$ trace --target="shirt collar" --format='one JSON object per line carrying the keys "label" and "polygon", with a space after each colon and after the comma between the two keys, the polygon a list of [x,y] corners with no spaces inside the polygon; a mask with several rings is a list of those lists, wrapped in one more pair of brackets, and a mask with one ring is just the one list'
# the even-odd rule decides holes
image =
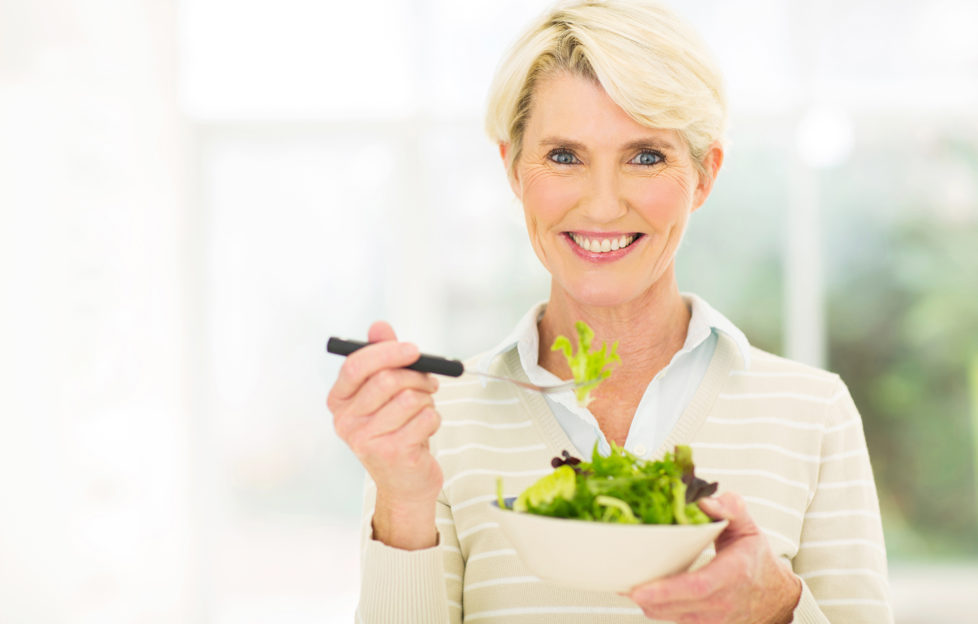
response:
{"label": "shirt collar", "polygon": [[691,350],[708,338],[713,330],[723,333],[733,341],[741,356],[745,368],[750,368],[750,345],[744,333],[727,318],[703,299],[692,293],[682,293],[683,298],[691,308],[691,316],[686,339],[682,351]]}
{"label": "shirt collar", "polygon": [[[745,334],[723,315],[698,296],[691,293],[683,293],[682,297],[690,307],[691,316],[684,344],[680,352],[691,351],[708,338],[714,330],[721,332],[729,337],[737,347],[746,368],[750,367],[750,346]],[[480,372],[487,372],[495,358],[516,346],[519,352],[525,369],[528,364],[538,364],[539,342],[538,323],[546,307],[546,300],[536,304],[524,315],[508,336],[479,360],[477,367]]]}

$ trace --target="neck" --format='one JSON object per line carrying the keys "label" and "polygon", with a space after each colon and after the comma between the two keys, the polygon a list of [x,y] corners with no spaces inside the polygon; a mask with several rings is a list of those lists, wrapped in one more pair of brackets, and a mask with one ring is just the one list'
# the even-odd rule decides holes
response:
{"label": "neck", "polygon": [[634,300],[615,306],[594,306],[575,300],[556,284],[552,283],[550,299],[543,317],[539,323],[539,361],[542,367],[562,378],[570,378],[570,370],[563,356],[549,349],[557,335],[566,335],[576,344],[575,321],[582,320],[595,331],[595,344],[619,342],[618,353],[622,361],[621,371],[606,382],[613,387],[619,384],[614,381],[648,383],[658,371],[664,368],[684,343],[689,323],[690,313],[679,292],[673,271],[669,270],[651,289]]}

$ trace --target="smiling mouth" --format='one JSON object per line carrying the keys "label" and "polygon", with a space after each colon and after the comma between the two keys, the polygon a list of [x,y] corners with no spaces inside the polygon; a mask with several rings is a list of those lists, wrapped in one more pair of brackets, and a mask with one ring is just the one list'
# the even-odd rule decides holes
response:
{"label": "smiling mouth", "polygon": [[567,237],[577,246],[582,249],[594,253],[607,253],[620,250],[628,247],[645,235],[638,233],[629,234],[611,238],[602,238],[588,237],[572,232],[566,232]]}

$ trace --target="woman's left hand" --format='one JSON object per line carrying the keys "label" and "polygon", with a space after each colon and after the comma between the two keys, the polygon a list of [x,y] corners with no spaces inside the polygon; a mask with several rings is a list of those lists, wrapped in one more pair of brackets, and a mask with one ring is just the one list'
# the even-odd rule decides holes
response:
{"label": "woman's left hand", "polygon": [[790,569],[776,558],[763,534],[748,514],[743,499],[732,493],[726,493],[719,497],[702,499],[699,503],[702,510],[713,519],[729,519],[729,524],[716,540],[716,557],[702,568],[640,585],[632,589],[628,596],[641,607],[647,617],[685,624],[701,623],[706,624],[777,624],[790,622],[801,593],[801,581]]}

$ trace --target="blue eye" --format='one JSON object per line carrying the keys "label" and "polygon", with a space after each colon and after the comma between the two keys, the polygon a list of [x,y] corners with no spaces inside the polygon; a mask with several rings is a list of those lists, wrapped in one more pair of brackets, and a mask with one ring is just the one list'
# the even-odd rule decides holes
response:
{"label": "blue eye", "polygon": [[634,164],[649,166],[658,164],[664,160],[664,158],[662,154],[656,151],[645,150],[641,152],[634,158],[630,162]]}
{"label": "blue eye", "polygon": [[570,151],[563,149],[558,149],[551,152],[548,156],[550,160],[558,164],[567,165],[574,164],[578,162],[575,156]]}

